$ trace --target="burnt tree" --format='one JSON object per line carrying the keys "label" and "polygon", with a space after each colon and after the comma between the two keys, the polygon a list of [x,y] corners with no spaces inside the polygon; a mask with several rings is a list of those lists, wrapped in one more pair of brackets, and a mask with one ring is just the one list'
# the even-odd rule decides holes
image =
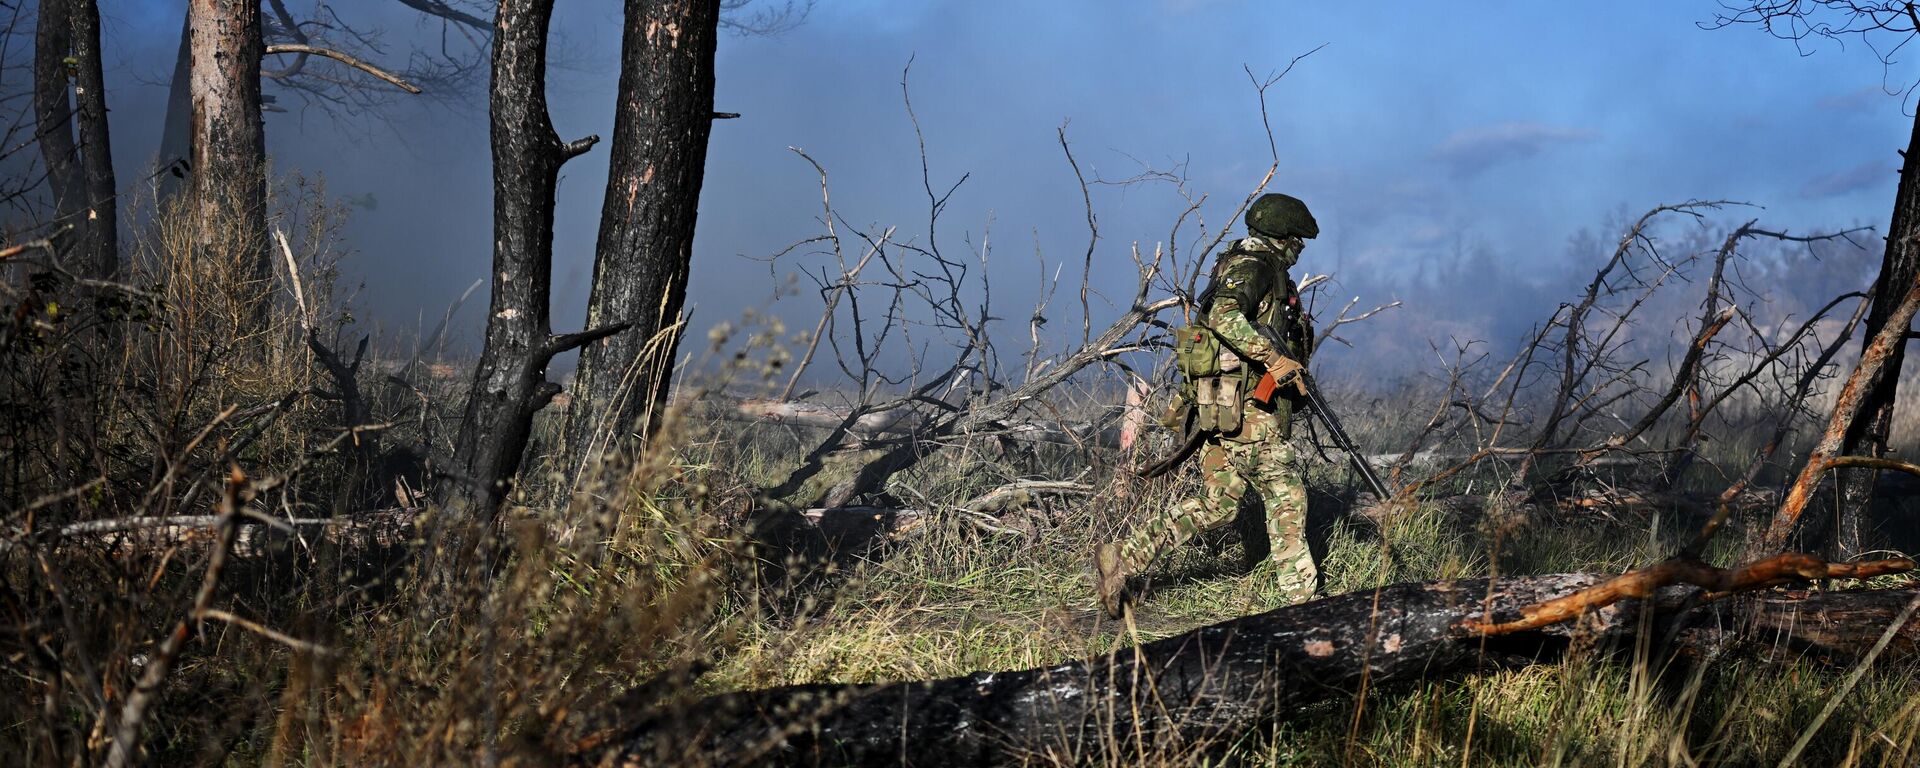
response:
{"label": "burnt tree", "polygon": [[86,246],[86,180],[81,169],[81,149],[73,136],[73,103],[67,94],[67,82],[71,76],[67,62],[73,48],[73,0],[44,0],[40,5],[33,43],[33,117],[40,147],[40,161],[46,164],[46,181],[54,206],[54,224],[74,228],[80,253],[91,252]]}
{"label": "burnt tree", "polygon": [[[476,0],[394,0],[430,19],[438,19],[447,25],[435,50],[415,49],[412,65],[398,75],[378,68],[363,60],[384,52],[378,30],[363,30],[349,24],[336,7],[321,4],[314,18],[300,19],[292,15],[285,0],[263,0],[268,12],[261,15],[262,56],[285,57],[258,72],[263,84],[262,111],[282,111],[264,91],[264,85],[273,84],[279,93],[302,97],[304,104],[332,115],[356,115],[382,105],[391,86],[409,93],[421,93],[414,83],[426,83],[439,90],[450,91],[464,83],[470,70],[477,71],[484,60],[488,24],[469,10],[481,4]],[[192,174],[192,23],[190,15],[183,21],[162,124],[162,135],[155,163],[158,201],[163,210],[175,201],[183,181]],[[348,68],[343,72],[307,67],[314,56],[329,58]]]}
{"label": "burnt tree", "polygon": [[551,357],[619,328],[554,336],[549,311],[555,195],[561,165],[589,150],[599,139],[595,135],[569,142],[560,140],[549,117],[545,87],[548,29],[555,0],[501,1],[494,29],[489,100],[494,203],[491,299],[482,353],[473,378],[452,461],[451,482],[443,483],[442,500],[455,520],[476,524],[490,523],[519,468],[528,442],[533,417],[561,388],[545,378]]}
{"label": "burnt tree", "polygon": [[[1862,339],[1862,355],[1868,354],[1871,346],[1898,314],[1903,292],[1920,281],[1920,114],[1916,116],[1903,160],[1880,271]],[[1887,456],[1906,341],[1913,337],[1906,323],[1899,326],[1904,336],[1890,345],[1878,373],[1865,383],[1861,406],[1848,425],[1839,453],[1880,458]],[[1835,517],[1834,548],[1836,556],[1849,557],[1866,549],[1861,526],[1878,483],[1880,470],[1871,467],[1840,470],[1837,479],[1841,489],[1841,505]]]}
{"label": "burnt tree", "polygon": [[35,44],[33,102],[42,157],[47,170],[57,224],[72,228],[70,238],[77,273],[94,278],[111,278],[118,270],[116,199],[100,52],[99,12],[95,0],[45,0],[39,5]]}
{"label": "burnt tree", "polygon": [[[1920,35],[1920,3],[1904,0],[1812,0],[1808,2],[1782,2],[1778,0],[1753,0],[1725,6],[1707,26],[1713,28],[1751,24],[1800,48],[1808,40],[1858,38],[1890,69],[1895,63],[1892,56]],[[1861,342],[1864,355],[1898,311],[1902,298],[1920,275],[1920,163],[1920,116],[1916,116],[1901,168],[1881,268]],[[1879,459],[1887,456],[1905,344],[1913,335],[1904,325],[1899,329],[1903,337],[1890,348],[1880,368],[1862,385],[1858,410],[1851,416],[1837,453]],[[1833,517],[1832,546],[1835,556],[1844,557],[1863,551],[1861,524],[1878,483],[1877,467],[1844,468],[1838,475],[1839,501]]]}
{"label": "burnt tree", "polygon": [[71,32],[76,124],[79,135],[82,221],[76,223],[83,233],[84,249],[82,259],[83,273],[94,278],[112,278],[119,269],[116,182],[112,159],[105,90],[98,0],[67,0]]}
{"label": "burnt tree", "polygon": [[68,92],[69,72],[65,61],[72,47],[71,0],[42,0],[38,8],[33,65],[33,102],[39,148],[46,171],[56,222],[80,228],[83,188],[77,143],[74,136],[72,107]]}
{"label": "burnt tree", "polygon": [[566,438],[570,466],[578,471],[634,430],[651,434],[666,401],[679,334],[679,319],[688,279],[697,210],[714,111],[714,64],[721,0],[627,0],[610,172],[604,197],[586,325],[591,328],[625,320],[632,328],[589,345],[581,352]]}
{"label": "burnt tree", "polygon": [[1788,490],[1764,537],[1749,551],[1750,555],[1783,548],[1787,545],[1825,472],[1855,467],[1869,469],[1905,468],[1920,474],[1912,465],[1871,456],[1849,455],[1844,449],[1848,425],[1857,423],[1866,410],[1871,382],[1885,379],[1897,351],[1905,342],[1908,327],[1920,309],[1920,283],[1912,283],[1896,297],[1883,291],[1876,303],[1890,306],[1887,322],[1879,331],[1869,337],[1861,359],[1842,386],[1822,437],[1811,450],[1805,464]]}

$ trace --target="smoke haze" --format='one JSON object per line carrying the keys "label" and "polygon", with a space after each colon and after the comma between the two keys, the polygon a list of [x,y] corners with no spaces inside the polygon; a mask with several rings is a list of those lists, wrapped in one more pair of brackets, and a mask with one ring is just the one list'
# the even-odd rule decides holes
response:
{"label": "smoke haze", "polygon": [[[1073,276],[1087,240],[1080,192],[1054,132],[1062,126],[1088,176],[1119,180],[1149,169],[1179,169],[1208,200],[1202,211],[1210,234],[1266,171],[1268,149],[1253,84],[1323,43],[1268,93],[1281,167],[1271,188],[1307,199],[1326,233],[1307,249],[1303,269],[1336,274],[1339,298],[1409,303],[1368,330],[1379,343],[1336,353],[1353,365],[1404,363],[1438,332],[1498,337],[1539,319],[1592,268],[1592,243],[1617,236],[1603,227],[1661,202],[1723,198],[1762,204],[1766,209],[1726,214],[1800,232],[1865,224],[1884,227],[1909,118],[1877,84],[1905,82],[1865,52],[1818,45],[1811,57],[1752,29],[1700,30],[1714,3],[1556,5],[1522,2],[1477,3],[1471,15],[1444,4],[1393,6],[1170,0],[1028,2],[821,0],[802,25],[773,37],[724,36],[719,47],[717,109],[744,115],[714,126],[689,295],[697,340],[711,324],[766,307],[795,320],[818,312],[810,292],[773,300],[793,266],[756,261],[819,230],[818,178],[788,147],[802,147],[831,173],[836,211],[851,224],[924,236],[928,200],[899,82],[906,67],[937,190],[965,178],[941,221],[942,240],[954,253],[991,238],[995,303],[1022,334],[1036,276],[1065,263]],[[355,201],[346,233],[358,312],[389,334],[412,334],[487,272],[490,255],[490,176],[483,81],[466,93],[396,98],[379,114],[339,120],[281,97],[289,112],[266,118],[275,171],[324,175],[332,195]],[[110,103],[122,183],[145,178],[158,142],[183,2],[107,3]],[[562,138],[611,133],[620,21],[618,2],[574,0],[557,13],[550,105]],[[554,322],[575,329],[583,316],[607,160],[605,144],[565,167],[557,215]],[[1169,184],[1092,188],[1102,230],[1093,277],[1097,294],[1120,298],[1131,288],[1130,244],[1162,242],[1184,204]],[[361,27],[383,29],[395,63],[413,45],[439,45],[439,26],[382,0],[333,2]],[[484,303],[477,295],[456,323],[464,339],[476,338]],[[1844,273],[1871,261],[1847,254],[1827,264]]]}

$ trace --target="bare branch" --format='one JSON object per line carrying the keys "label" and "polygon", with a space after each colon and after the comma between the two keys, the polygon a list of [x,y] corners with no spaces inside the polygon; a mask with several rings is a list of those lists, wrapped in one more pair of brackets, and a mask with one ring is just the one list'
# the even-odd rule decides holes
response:
{"label": "bare branch", "polygon": [[1909,571],[1916,567],[1914,560],[1903,558],[1856,563],[1830,563],[1802,553],[1784,553],[1736,568],[1720,569],[1692,559],[1672,559],[1642,570],[1627,573],[1573,594],[1521,609],[1522,619],[1496,623],[1486,616],[1461,624],[1463,630],[1485,636],[1509,634],[1569,621],[1585,613],[1631,598],[1647,598],[1660,588],[1676,584],[1690,584],[1710,591],[1708,597],[1769,587],[1793,581],[1835,579],[1860,579]]}
{"label": "bare branch", "polygon": [[286,54],[317,55],[335,60],[373,76],[411,94],[421,94],[423,90],[394,74],[341,51],[308,44],[290,43],[284,43],[265,46],[265,55],[282,55]]}

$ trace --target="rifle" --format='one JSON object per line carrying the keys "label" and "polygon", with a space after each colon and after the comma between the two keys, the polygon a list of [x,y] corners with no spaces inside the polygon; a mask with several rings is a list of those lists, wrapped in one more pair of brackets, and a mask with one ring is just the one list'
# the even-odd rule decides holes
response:
{"label": "rifle", "polygon": [[[1348,455],[1351,466],[1381,502],[1391,499],[1395,495],[1354,444],[1331,409],[1312,378],[1304,368],[1300,368],[1289,379],[1297,379],[1301,391],[1306,395],[1308,410],[1326,428],[1338,448]],[[1252,393],[1252,399],[1263,404],[1270,404],[1282,384],[1269,372],[1263,374]],[[1256,329],[1280,350],[1289,349],[1272,329],[1256,325]]]}
{"label": "rifle", "polygon": [[1190,413],[1186,419],[1187,425],[1181,444],[1171,453],[1147,465],[1135,473],[1141,479],[1151,479],[1166,474],[1186,460],[1203,445],[1210,433],[1192,424],[1193,418]]}

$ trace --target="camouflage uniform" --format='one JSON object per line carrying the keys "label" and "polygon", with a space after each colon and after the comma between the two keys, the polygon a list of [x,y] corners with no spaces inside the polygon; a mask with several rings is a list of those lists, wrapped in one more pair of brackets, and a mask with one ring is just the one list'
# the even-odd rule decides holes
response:
{"label": "camouflage uniform", "polygon": [[[1118,546],[1118,564],[1125,572],[1136,573],[1161,553],[1205,531],[1229,524],[1236,518],[1241,499],[1252,489],[1264,503],[1268,540],[1276,562],[1280,589],[1296,602],[1312,598],[1319,576],[1306,542],[1307,493],[1289,440],[1292,405],[1284,395],[1294,390],[1284,388],[1269,406],[1241,398],[1238,430],[1210,436],[1199,455],[1205,482],[1202,492],[1148,521]],[[1312,332],[1298,306],[1297,294],[1287,271],[1297,260],[1303,246],[1301,240],[1256,234],[1232,243],[1215,264],[1210,291],[1213,295],[1205,320],[1226,345],[1230,366],[1252,365],[1248,373],[1255,380],[1263,362],[1283,356],[1305,364],[1311,351]],[[1256,322],[1283,334],[1284,348],[1278,348],[1254,327]]]}

